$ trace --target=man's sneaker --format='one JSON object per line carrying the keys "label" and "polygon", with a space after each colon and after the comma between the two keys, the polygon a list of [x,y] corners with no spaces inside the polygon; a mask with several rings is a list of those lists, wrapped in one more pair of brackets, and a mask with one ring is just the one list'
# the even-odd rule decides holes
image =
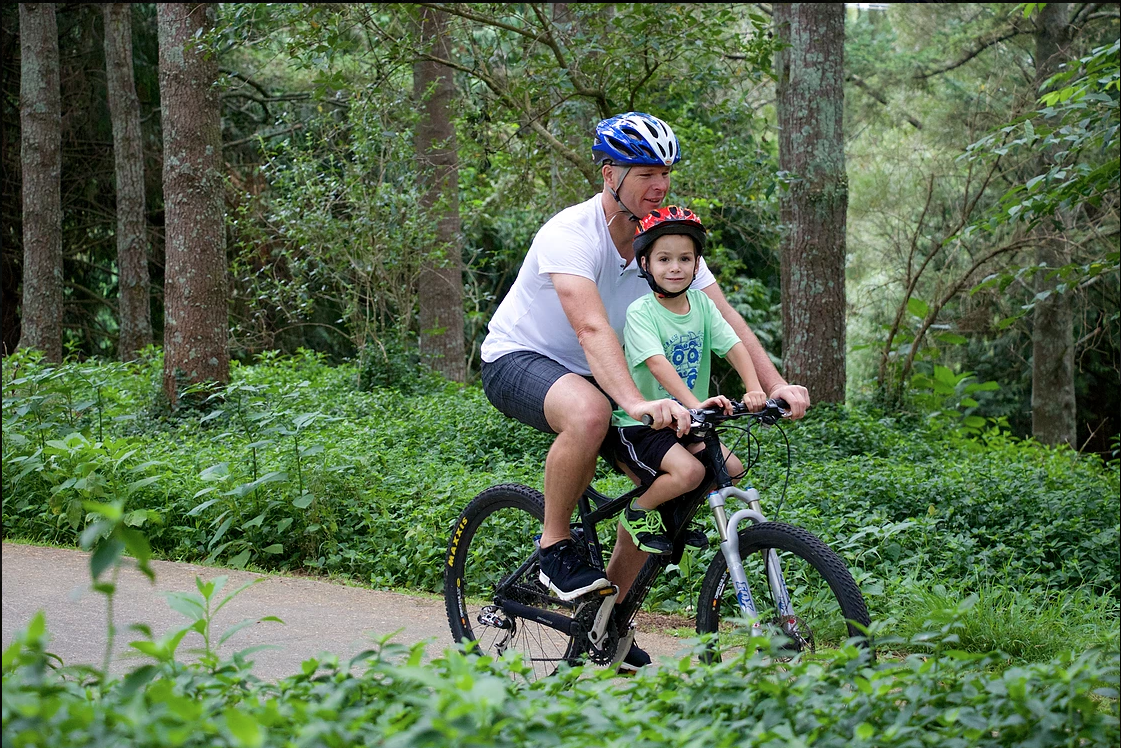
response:
{"label": "man's sneaker", "polygon": [[570,601],[595,590],[611,586],[604,572],[592,566],[581,558],[576,551],[571,540],[565,540],[547,547],[541,548],[539,554],[540,571],[538,579],[564,601]]}
{"label": "man's sneaker", "polygon": [[622,523],[624,528],[628,531],[639,549],[652,554],[664,555],[672,552],[672,544],[667,536],[664,524],[660,513],[656,510],[647,510],[637,506],[632,501],[624,511]]}
{"label": "man's sneaker", "polygon": [[621,674],[634,674],[640,668],[652,663],[649,654],[632,641],[629,651],[617,668],[617,672]]}

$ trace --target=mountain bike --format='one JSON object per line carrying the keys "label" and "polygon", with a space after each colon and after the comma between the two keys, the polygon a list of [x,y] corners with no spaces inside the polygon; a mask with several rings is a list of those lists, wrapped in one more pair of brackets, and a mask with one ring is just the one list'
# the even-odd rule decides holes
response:
{"label": "mountain bike", "polygon": [[[759,460],[761,449],[755,426],[776,426],[787,412],[784,400],[769,400],[761,412],[748,412],[737,402],[731,415],[708,409],[691,410],[691,432],[704,441],[699,456],[707,470],[700,487],[659,507],[674,544],[672,554],[649,556],[624,600],[618,601],[618,587],[610,586],[566,603],[539,581],[538,540],[544,516],[544,499],[540,491],[518,484],[496,485],[481,492],[465,508],[452,529],[445,561],[445,601],[450,628],[456,642],[476,641],[480,650],[497,656],[520,651],[530,680],[552,674],[561,663],[615,666],[626,656],[634,636],[634,618],[657,579],[673,564],[679,564],[685,551],[684,532],[703,503],[709,504],[721,550],[713,557],[700,587],[696,619],[697,633],[717,635],[703,657],[718,660],[720,638],[725,647],[753,636],[771,638],[779,655],[793,656],[854,641],[875,657],[867,631],[870,621],[862,595],[844,562],[825,543],[803,528],[765,518],[757,489],[735,487],[724,462],[720,434],[733,430],[742,432],[734,452],[746,437],[745,474]],[[589,485],[580,498],[570,532],[579,553],[601,570],[605,568],[599,525],[614,538],[616,518],[644,486],[610,499]],[[769,594],[760,599],[753,594],[749,579],[761,582]],[[728,515],[728,500],[746,505]],[[790,463],[787,441],[787,483]]]}

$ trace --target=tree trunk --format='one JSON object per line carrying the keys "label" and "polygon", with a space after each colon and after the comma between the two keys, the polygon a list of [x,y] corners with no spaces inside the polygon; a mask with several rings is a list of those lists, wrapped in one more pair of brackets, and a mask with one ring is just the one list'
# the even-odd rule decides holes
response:
{"label": "tree trunk", "polygon": [[[435,246],[429,249],[419,280],[419,317],[421,354],[434,368],[453,381],[463,382],[466,378],[463,299],[463,264],[460,243],[457,143],[450,110],[455,91],[451,72],[437,63],[419,60],[414,65],[414,90],[422,110],[416,133],[416,150],[426,191],[423,204],[436,218]],[[445,15],[431,9],[423,9],[421,17],[421,44],[423,48],[433,47],[435,56],[447,59],[449,55]]]}
{"label": "tree trunk", "polygon": [[[1074,339],[1071,294],[1054,292],[1058,281],[1040,273],[1037,277],[1037,292],[1052,291],[1045,299],[1036,303],[1033,315],[1032,350],[1032,429],[1034,438],[1043,444],[1054,445],[1065,443],[1077,448],[1076,406],[1074,380]],[[1036,89],[1068,59],[1071,36],[1068,3],[1047,3],[1039,14],[1036,27]],[[1039,240],[1036,260],[1052,268],[1060,267],[1071,261],[1060,236],[1055,236],[1050,229],[1042,228],[1036,232]],[[1051,153],[1046,151],[1040,154],[1036,173],[1042,173],[1049,168]],[[1066,224],[1068,216],[1056,216]]]}
{"label": "tree trunk", "polygon": [[173,409],[179,403],[179,385],[208,381],[227,382],[229,366],[226,262],[219,102],[215,85],[218,71],[214,57],[199,47],[199,40],[212,28],[212,4],[162,3],[158,5],[159,47],[159,70],[164,146],[163,184],[165,209],[165,317],[163,389]]}
{"label": "tree trunk", "polygon": [[845,275],[847,188],[843,136],[843,94],[844,4],[803,3],[774,5],[774,21],[778,39],[788,45],[776,55],[780,166],[793,180],[781,202],[781,220],[786,228],[781,241],[781,282],[783,317],[783,366],[785,379],[805,385],[816,402],[843,402],[845,397],[846,314]]}
{"label": "tree trunk", "polygon": [[42,351],[48,361],[59,362],[62,358],[62,325],[63,279],[61,233],[61,144],[59,50],[54,3],[20,3],[21,75],[20,105],[23,226],[23,276],[21,348],[34,348]]}
{"label": "tree trunk", "polygon": [[[22,220],[20,142],[12,136],[18,127],[18,107],[7,106],[0,113],[0,334],[2,338],[0,354],[7,356],[17,350],[21,334],[20,313],[20,287],[22,283]],[[8,101],[18,101],[20,80],[20,62],[18,25],[19,5],[13,10],[5,9],[3,17],[5,23],[0,25],[0,93]]]}
{"label": "tree trunk", "polygon": [[118,286],[119,290],[118,317],[120,330],[118,352],[121,361],[134,360],[140,350],[152,342],[149,294],[148,245],[146,229],[143,157],[140,123],[140,108],[134,82],[131,31],[131,4],[105,3],[103,8],[108,97],[113,130],[116,186]]}

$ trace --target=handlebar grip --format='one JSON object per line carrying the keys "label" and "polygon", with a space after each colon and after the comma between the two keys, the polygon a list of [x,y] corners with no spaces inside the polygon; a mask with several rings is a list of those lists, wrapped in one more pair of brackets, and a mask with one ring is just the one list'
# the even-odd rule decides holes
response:
{"label": "handlebar grip", "polygon": [[652,416],[649,414],[643,414],[641,421],[644,425],[648,427],[652,426],[654,421]]}

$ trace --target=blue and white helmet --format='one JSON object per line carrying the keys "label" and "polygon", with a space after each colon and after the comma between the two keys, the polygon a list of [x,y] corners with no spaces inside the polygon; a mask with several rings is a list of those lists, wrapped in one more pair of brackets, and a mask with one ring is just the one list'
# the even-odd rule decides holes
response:
{"label": "blue and white helmet", "polygon": [[680,161],[679,143],[670,126],[662,120],[649,114],[638,112],[629,112],[600,121],[596,127],[595,140],[592,148],[594,161],[598,164],[607,163],[631,166],[644,165],[669,166]]}

